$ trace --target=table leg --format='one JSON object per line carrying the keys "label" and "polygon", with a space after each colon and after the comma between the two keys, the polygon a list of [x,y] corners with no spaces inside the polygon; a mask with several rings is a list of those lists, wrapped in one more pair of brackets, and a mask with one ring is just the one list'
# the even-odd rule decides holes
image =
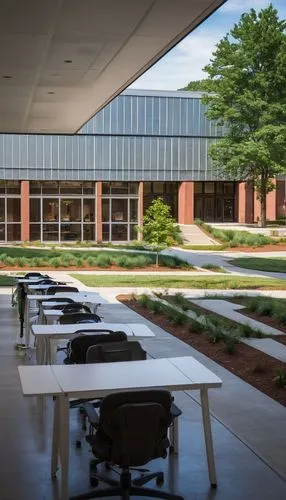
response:
{"label": "table leg", "polygon": [[68,486],[69,464],[69,398],[65,395],[59,396],[60,404],[60,450],[61,472],[61,500],[68,500]]}
{"label": "table leg", "polygon": [[59,404],[60,406],[59,398],[55,396],[54,407],[53,432],[52,449],[51,470],[51,474],[54,478],[55,476],[58,468],[59,450],[59,438],[60,424],[59,420],[60,412]]}
{"label": "table leg", "polygon": [[208,466],[209,477],[211,485],[211,487],[217,487],[217,482],[216,475],[214,454],[212,436],[210,417],[209,407],[208,392],[206,388],[200,390],[202,410],[203,423],[204,429],[205,441],[207,458]]}
{"label": "table leg", "polygon": [[26,347],[29,347],[30,339],[30,305],[27,296],[25,298],[25,310],[24,314],[25,318],[25,343]]}

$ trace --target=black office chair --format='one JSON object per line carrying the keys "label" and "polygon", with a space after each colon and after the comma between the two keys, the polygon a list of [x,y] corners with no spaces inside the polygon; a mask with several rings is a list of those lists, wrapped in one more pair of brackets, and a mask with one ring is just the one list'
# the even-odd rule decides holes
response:
{"label": "black office chair", "polygon": [[56,282],[54,280],[47,278],[43,278],[45,279],[38,280],[36,284],[43,285],[56,285]]}
{"label": "black office chair", "polygon": [[24,277],[24,279],[29,279],[38,278],[49,279],[51,278],[47,275],[43,275],[42,273],[38,272],[28,272]]}
{"label": "black office chair", "polygon": [[166,458],[169,445],[168,434],[168,429],[172,421],[171,407],[172,403],[172,397],[168,391],[158,390],[144,390],[110,394],[102,400],[100,407],[99,427],[92,440],[92,451],[95,456],[103,461],[111,463],[121,468],[120,481],[116,481],[110,478],[97,475],[98,480],[110,485],[110,488],[94,491],[71,497],[71,500],[82,500],[107,497],[116,497],[126,500],[133,496],[141,496],[153,498],[161,498],[169,500],[183,500],[183,497],[155,489],[142,487],[151,480],[156,479],[158,486],[164,482],[164,474],[160,472],[149,473],[132,480],[131,467],[140,467],[157,458]]}
{"label": "black office chair", "polygon": [[46,294],[49,295],[53,295],[57,293],[75,293],[79,291],[78,288],[70,286],[60,285],[59,285],[55,283],[54,286],[49,287],[46,291]]}
{"label": "black office chair", "polygon": [[59,323],[62,324],[71,324],[90,323],[96,323],[101,322],[101,318],[96,314],[95,313],[91,313],[77,312],[78,313],[73,313],[65,314],[59,317]]}
{"label": "black office chair", "polygon": [[88,330],[80,329],[75,332],[74,337],[70,340],[68,350],[68,356],[66,360],[64,360],[64,364],[85,364],[87,357],[87,353],[90,348],[99,344],[112,343],[116,342],[120,343],[127,340],[127,335],[123,332],[115,331],[107,329],[93,330]]}
{"label": "black office chair", "polygon": [[[62,308],[65,305],[74,303],[75,302],[74,300],[70,298],[57,297],[53,297],[51,298],[45,298],[45,302],[64,302],[67,304],[61,304]],[[57,308],[59,306],[53,306],[53,308]]]}
{"label": "black office chair", "polygon": [[[86,355],[86,363],[93,363],[116,362],[146,360],[147,354],[138,341],[126,341],[124,342],[112,342],[101,344],[95,344],[88,348]],[[92,434],[98,427],[99,418],[96,409],[97,405],[88,402],[83,405],[82,419],[83,423],[83,429],[86,429],[86,419],[88,420],[89,426],[89,433]],[[178,417],[182,415],[182,410],[172,401],[171,411],[172,415],[172,423],[170,427],[170,432],[171,444],[169,448],[170,453],[172,453],[178,449]],[[96,467],[97,463],[93,460],[93,466]]]}
{"label": "black office chair", "polygon": [[63,314],[78,313],[83,312],[81,313],[86,313],[91,314],[92,312],[90,308],[86,305],[81,303],[75,302],[71,304],[67,304],[62,307],[62,310]]}

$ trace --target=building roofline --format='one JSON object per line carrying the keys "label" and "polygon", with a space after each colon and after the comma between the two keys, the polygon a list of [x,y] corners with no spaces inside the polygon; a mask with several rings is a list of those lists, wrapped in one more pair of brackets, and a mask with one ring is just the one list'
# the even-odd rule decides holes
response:
{"label": "building roofline", "polygon": [[135,89],[129,88],[121,93],[120,95],[139,96],[154,97],[187,98],[193,98],[200,99],[207,92],[195,91],[173,90],[155,90]]}

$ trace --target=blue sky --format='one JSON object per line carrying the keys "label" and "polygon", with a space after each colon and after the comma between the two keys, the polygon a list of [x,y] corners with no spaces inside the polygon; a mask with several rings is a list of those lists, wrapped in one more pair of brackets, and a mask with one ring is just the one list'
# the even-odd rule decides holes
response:
{"label": "blue sky", "polygon": [[[248,11],[252,8],[259,10],[269,5],[269,0],[229,0],[221,7],[200,26],[188,36],[155,65],[141,77],[132,84],[130,88],[160,90],[176,90],[185,86],[189,81],[201,79],[206,77],[202,69],[209,61],[217,43],[233,26],[239,19],[242,13]],[[272,5],[277,9],[280,19],[286,19],[286,0],[273,0]]]}

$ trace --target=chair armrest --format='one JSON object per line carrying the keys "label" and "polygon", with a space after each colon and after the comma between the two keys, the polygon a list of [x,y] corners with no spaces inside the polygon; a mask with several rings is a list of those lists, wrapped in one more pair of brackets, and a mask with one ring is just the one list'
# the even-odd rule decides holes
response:
{"label": "chair armrest", "polygon": [[178,408],[174,402],[173,402],[171,406],[171,412],[173,419],[179,417],[181,414],[182,416],[182,411],[179,407]]}
{"label": "chair armrest", "polygon": [[96,428],[99,426],[99,417],[98,413],[95,408],[93,404],[89,402],[87,402],[82,405],[82,406],[86,414],[88,421],[90,425]]}

